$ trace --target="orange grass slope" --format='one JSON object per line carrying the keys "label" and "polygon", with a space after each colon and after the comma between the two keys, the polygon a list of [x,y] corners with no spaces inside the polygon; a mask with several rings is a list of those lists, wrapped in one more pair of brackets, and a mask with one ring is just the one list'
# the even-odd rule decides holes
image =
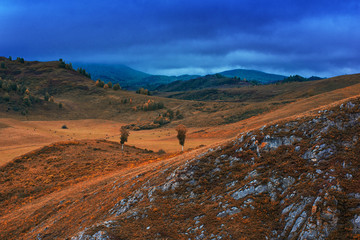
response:
{"label": "orange grass slope", "polygon": [[[89,239],[100,235],[106,239],[194,239],[200,236],[206,238],[221,237],[225,239],[263,239],[267,238],[289,239],[303,236],[316,222],[317,237],[311,239],[327,238],[334,239],[356,237],[351,222],[359,211],[357,207],[360,203],[354,194],[360,192],[359,158],[360,140],[355,137],[359,135],[360,99],[354,99],[343,107],[336,106],[328,111],[319,113],[290,122],[285,122],[254,131],[221,146],[217,145],[188,152],[178,156],[156,157],[147,162],[144,154],[141,162],[136,160],[136,149],[129,151],[129,155],[123,159],[117,153],[121,146],[117,143],[99,142],[74,142],[60,143],[44,148],[40,153],[23,156],[7,166],[27,188],[36,190],[32,179],[43,175],[48,167],[61,169],[43,179],[39,178],[41,184],[46,185],[36,194],[28,195],[21,193],[1,194],[5,209],[0,218],[0,238],[11,239],[68,239],[76,235],[78,239]],[[285,142],[273,149],[266,149],[272,138]],[[9,171],[1,171],[3,177],[1,183],[9,185],[7,180]],[[328,128],[331,121],[341,121],[339,127]],[[26,175],[21,168],[33,169],[32,176]],[[61,162],[55,159],[56,152],[61,152]],[[331,147],[329,157],[321,152]],[[63,173],[76,175],[67,180]],[[306,157],[308,150],[314,154],[310,159]],[[81,169],[92,172],[84,176]],[[47,178],[55,178],[54,182],[46,182]],[[128,158],[130,165],[122,165]],[[70,182],[73,178],[80,181]]]}

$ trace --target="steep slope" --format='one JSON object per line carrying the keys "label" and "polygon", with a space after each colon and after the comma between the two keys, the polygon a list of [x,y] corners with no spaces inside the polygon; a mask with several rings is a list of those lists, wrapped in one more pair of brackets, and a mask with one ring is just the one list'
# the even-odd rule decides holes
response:
{"label": "steep slope", "polygon": [[274,74],[266,73],[261,71],[244,69],[233,69],[235,70],[230,70],[219,73],[227,77],[237,77],[243,79],[245,78],[246,80],[251,81],[251,80],[260,82],[266,84],[283,80],[286,76]]}
{"label": "steep slope", "polygon": [[[34,199],[15,209],[9,208],[0,219],[1,237],[8,236],[9,239],[52,239],[56,237],[78,239],[154,239],[158,238],[177,239],[267,239],[347,239],[360,237],[360,176],[359,172],[360,160],[360,98],[358,97],[332,107],[328,107],[312,115],[269,125],[250,132],[239,133],[237,138],[220,146],[215,146],[210,149],[201,149],[171,158],[161,159],[119,170],[115,169],[109,174],[62,189],[45,196]],[[30,160],[25,156],[11,163],[13,170],[32,163]]]}

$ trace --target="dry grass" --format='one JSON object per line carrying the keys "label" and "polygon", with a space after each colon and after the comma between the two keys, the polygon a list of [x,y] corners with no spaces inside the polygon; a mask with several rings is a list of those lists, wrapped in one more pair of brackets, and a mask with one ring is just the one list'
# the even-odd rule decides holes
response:
{"label": "dry grass", "polygon": [[[140,239],[155,238],[180,239],[186,237],[180,233],[195,225],[194,217],[203,216],[198,226],[203,225],[205,230],[217,234],[227,234],[239,239],[244,236],[254,239],[261,239],[270,234],[270,229],[281,229],[279,203],[270,201],[268,196],[260,195],[253,199],[254,211],[247,209],[236,215],[220,218],[216,215],[224,209],[219,206],[219,201],[239,208],[242,201],[236,201],[224,192],[227,183],[237,179],[240,186],[247,182],[244,178],[250,170],[258,169],[261,176],[258,180],[265,183],[274,171],[280,176],[292,176],[297,179],[302,174],[315,171],[315,167],[299,157],[312,143],[305,138],[301,143],[301,152],[294,154],[294,146],[281,147],[274,152],[264,153],[260,159],[253,151],[234,153],[239,146],[225,143],[222,148],[199,159],[194,165],[196,185],[191,185],[185,180],[177,179],[180,185],[174,190],[170,189],[166,191],[156,190],[157,199],[150,204],[146,200],[136,204],[136,211],[140,213],[141,219],[130,215],[135,212],[131,210],[126,214],[116,217],[108,213],[119,201],[132,195],[140,189],[146,193],[149,187],[164,184],[168,176],[178,167],[183,168],[185,163],[199,154],[209,147],[188,152],[178,156],[166,156],[158,158],[157,156],[139,149],[129,148],[129,154],[123,159],[120,152],[121,146],[117,143],[98,141],[73,141],[51,145],[22,157],[2,167],[2,203],[5,210],[0,218],[0,226],[5,226],[0,232],[0,237],[12,239],[32,239],[40,233],[43,239],[64,238],[80,231],[87,227],[106,220],[115,220],[116,227],[111,229],[110,235],[117,239],[142,238]],[[337,176],[345,174],[341,166],[342,160],[352,161],[352,168],[358,168],[359,141],[354,149],[339,148],[339,152],[321,166],[323,172],[335,167]],[[314,184],[307,180],[297,185],[296,191],[305,196],[313,194],[324,183],[321,179]],[[355,128],[341,134],[332,130],[322,137],[328,141],[343,141],[359,131],[359,125]],[[346,193],[359,191],[359,174],[352,171],[353,181],[339,178]],[[215,160],[224,154],[238,157],[243,160],[231,166],[228,162],[220,160],[221,171],[213,172]],[[335,239],[339,236],[348,236],[349,231],[345,225],[333,234]],[[345,198],[341,203],[345,213],[354,203],[347,203]],[[257,129],[253,134],[261,137],[263,133]],[[345,214],[340,220],[345,222],[350,215]],[[223,196],[215,202],[210,199],[219,195]],[[244,164],[254,158],[255,165]],[[99,226],[91,231],[103,230],[105,227]],[[251,142],[251,136],[244,139],[244,143]],[[288,204],[297,199],[290,200],[282,196]],[[298,120],[300,124],[313,118]],[[195,193],[193,197],[189,196],[190,192]],[[7,181],[10,176],[14,181]],[[188,237],[195,237],[195,232]],[[203,134],[203,130],[195,134]],[[13,188],[11,182],[18,187]],[[303,133],[296,131],[295,135]],[[222,229],[220,224],[226,224]],[[341,199],[339,195],[334,197]]]}

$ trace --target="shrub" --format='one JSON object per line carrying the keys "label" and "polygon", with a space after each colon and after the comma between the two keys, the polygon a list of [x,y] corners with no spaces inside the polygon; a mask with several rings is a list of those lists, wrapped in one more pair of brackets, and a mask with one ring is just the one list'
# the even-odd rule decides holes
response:
{"label": "shrub", "polygon": [[18,93],[22,95],[24,95],[25,92],[27,88],[23,85],[19,85],[17,89]]}
{"label": "shrub", "polygon": [[150,93],[148,89],[141,88],[137,90],[136,93],[146,95],[150,95]]}
{"label": "shrub", "polygon": [[62,103],[59,103],[58,106],[61,110],[63,106]]}
{"label": "shrub", "polygon": [[17,57],[16,61],[21,62],[19,63],[24,63],[24,58]]}
{"label": "shrub", "polygon": [[15,82],[11,81],[10,82],[10,90],[15,91],[17,91],[17,84]]}
{"label": "shrub", "polygon": [[105,87],[103,86],[105,85],[103,81],[99,79],[97,79],[96,83],[95,81],[95,86],[103,88],[101,87]]}
{"label": "shrub", "polygon": [[103,87],[104,89],[108,89],[109,88],[108,84],[105,84]]}
{"label": "shrub", "polygon": [[64,125],[60,128],[64,129],[68,129],[69,128],[65,125]]}
{"label": "shrub", "polygon": [[65,62],[61,61],[59,63],[59,67],[61,68],[65,68],[66,66]]}
{"label": "shrub", "polygon": [[68,63],[70,64],[66,64],[65,67],[65,68],[70,70],[74,70],[72,64],[73,63]]}
{"label": "shrub", "polygon": [[9,93],[5,92],[3,96],[3,98],[6,102],[10,101],[10,98]]}
{"label": "shrub", "polygon": [[119,84],[117,82],[115,85],[114,83],[113,90],[120,90],[121,88]]}
{"label": "shrub", "polygon": [[88,73],[84,70],[86,69],[80,68],[79,69],[78,67],[77,72],[85,76],[86,77],[91,78],[91,77],[90,73]]}
{"label": "shrub", "polygon": [[168,118],[161,115],[160,115],[153,121],[154,123],[155,124],[164,125],[168,123],[170,123],[171,120]]}
{"label": "shrub", "polygon": [[164,104],[161,102],[156,102],[153,100],[149,100],[141,106],[141,109],[144,111],[151,111],[164,108]]}
{"label": "shrub", "polygon": [[162,149],[161,148],[158,152],[158,154],[165,154],[166,152]]}
{"label": "shrub", "polygon": [[23,98],[23,101],[26,106],[31,106],[31,99],[29,95],[25,95]]}
{"label": "shrub", "polygon": [[0,67],[4,69],[6,66],[5,67],[5,62],[1,62],[0,65]]}
{"label": "shrub", "polygon": [[50,95],[49,102],[54,102],[54,98],[55,97],[51,96]]}
{"label": "shrub", "polygon": [[50,96],[48,92],[46,92],[44,96],[44,100],[47,101],[49,101]]}
{"label": "shrub", "polygon": [[126,98],[125,99],[121,99],[120,103],[121,102],[123,104],[130,103],[131,104],[132,103],[132,99]]}
{"label": "shrub", "polygon": [[109,81],[107,84],[109,88],[112,88],[113,86],[112,82]]}
{"label": "shrub", "polygon": [[169,109],[168,108],[167,113],[166,111],[163,115],[164,117],[168,117],[171,121],[174,117],[174,113],[173,110]]}
{"label": "shrub", "polygon": [[9,55],[9,60],[12,61],[12,57],[10,56]]}

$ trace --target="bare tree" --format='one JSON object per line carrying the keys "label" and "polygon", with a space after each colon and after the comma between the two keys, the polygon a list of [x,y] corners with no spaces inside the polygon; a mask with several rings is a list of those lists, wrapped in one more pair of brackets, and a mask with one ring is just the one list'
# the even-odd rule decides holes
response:
{"label": "bare tree", "polygon": [[121,135],[120,138],[120,142],[122,145],[122,150],[123,152],[123,147],[124,143],[128,141],[128,137],[130,134],[128,130],[124,127],[121,127],[120,131]]}
{"label": "bare tree", "polygon": [[185,141],[187,129],[186,128],[184,125],[181,124],[176,127],[177,135],[177,137],[179,141],[179,143],[182,147],[182,152],[183,150],[183,149]]}

